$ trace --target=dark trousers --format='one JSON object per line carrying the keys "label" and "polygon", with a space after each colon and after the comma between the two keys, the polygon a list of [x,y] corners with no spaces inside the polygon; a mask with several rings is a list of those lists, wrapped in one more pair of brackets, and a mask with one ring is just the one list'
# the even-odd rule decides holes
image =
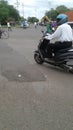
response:
{"label": "dark trousers", "polygon": [[52,57],[52,52],[56,53],[57,52],[62,49],[63,49],[67,48],[72,47],[72,42],[56,42],[55,44],[49,43],[47,49],[49,57]]}
{"label": "dark trousers", "polygon": [[46,52],[48,44],[49,44],[49,40],[45,39],[41,42],[40,47],[41,52],[43,55],[43,57],[45,57],[47,52]]}

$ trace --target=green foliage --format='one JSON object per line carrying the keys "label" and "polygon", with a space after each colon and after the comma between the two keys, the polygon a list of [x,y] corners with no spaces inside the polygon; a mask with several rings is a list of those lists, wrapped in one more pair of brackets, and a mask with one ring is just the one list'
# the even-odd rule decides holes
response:
{"label": "green foliage", "polygon": [[58,13],[61,13],[69,11],[70,9],[63,5],[59,6],[56,8],[56,9]]}
{"label": "green foliage", "polygon": [[56,10],[52,9],[44,14],[47,16],[48,16],[48,19],[49,17],[52,21],[56,20],[56,15],[57,17],[58,13]]}
{"label": "green foliage", "polygon": [[9,4],[8,3],[6,0],[0,0],[0,4],[5,5],[5,6]]}
{"label": "green foliage", "polygon": [[6,22],[8,18],[9,10],[7,8],[3,7],[1,8],[0,9],[0,19],[1,23],[6,23]]}
{"label": "green foliage", "polygon": [[19,18],[19,13],[14,7],[10,5],[9,7],[8,5],[9,13],[9,17],[11,17],[15,19],[16,22]]}
{"label": "green foliage", "polygon": [[0,0],[0,21],[2,24],[6,24],[6,23],[10,18],[15,21],[18,21],[20,17],[19,14],[19,13],[13,6],[8,4],[8,2],[4,0]]}
{"label": "green foliage", "polygon": [[25,21],[26,19],[22,16],[20,19],[21,21]]}
{"label": "green foliage", "polygon": [[28,22],[32,23],[40,21],[35,17],[28,17]]}
{"label": "green foliage", "polygon": [[58,14],[66,12],[70,10],[73,10],[71,9],[70,9],[63,5],[59,6],[54,10],[55,9],[51,9],[51,10],[46,12],[45,15],[49,17],[47,18],[49,18],[53,21],[55,21]]}

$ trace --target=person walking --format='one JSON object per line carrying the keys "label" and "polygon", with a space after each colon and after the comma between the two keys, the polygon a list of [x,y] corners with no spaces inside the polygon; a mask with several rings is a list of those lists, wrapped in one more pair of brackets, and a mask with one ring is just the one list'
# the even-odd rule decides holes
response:
{"label": "person walking", "polygon": [[7,22],[8,31],[12,31],[11,27],[10,22]]}

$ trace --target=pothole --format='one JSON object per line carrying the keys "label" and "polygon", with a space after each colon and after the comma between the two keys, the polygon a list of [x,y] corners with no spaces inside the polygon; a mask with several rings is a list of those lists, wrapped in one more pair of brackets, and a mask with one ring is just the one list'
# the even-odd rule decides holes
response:
{"label": "pothole", "polygon": [[6,77],[9,81],[13,81],[24,82],[32,82],[41,81],[45,81],[46,80],[45,76],[41,71],[41,70],[36,67],[32,65],[28,65],[30,66],[24,66],[21,70],[21,68],[10,70],[12,69],[8,70],[10,69],[5,70],[1,73],[2,75],[2,76]]}

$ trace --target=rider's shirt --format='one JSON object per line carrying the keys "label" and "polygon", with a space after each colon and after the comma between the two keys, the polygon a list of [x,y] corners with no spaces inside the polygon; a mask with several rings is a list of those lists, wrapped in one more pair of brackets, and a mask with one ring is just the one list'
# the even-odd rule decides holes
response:
{"label": "rider's shirt", "polygon": [[57,41],[63,42],[66,41],[73,41],[73,37],[72,28],[70,27],[71,26],[66,23],[65,23],[61,25],[60,25],[52,35],[49,35],[45,37],[46,39],[53,40],[56,42]]}

